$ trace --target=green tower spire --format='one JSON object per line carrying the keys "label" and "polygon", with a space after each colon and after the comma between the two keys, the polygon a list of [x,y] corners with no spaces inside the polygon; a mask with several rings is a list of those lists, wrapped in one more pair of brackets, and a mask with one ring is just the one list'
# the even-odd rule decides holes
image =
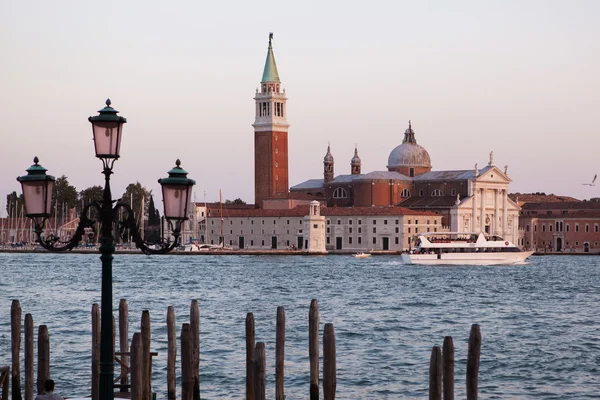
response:
{"label": "green tower spire", "polygon": [[280,82],[280,81],[276,64],[274,57],[272,46],[273,33],[269,33],[269,45],[263,74],[261,82]]}

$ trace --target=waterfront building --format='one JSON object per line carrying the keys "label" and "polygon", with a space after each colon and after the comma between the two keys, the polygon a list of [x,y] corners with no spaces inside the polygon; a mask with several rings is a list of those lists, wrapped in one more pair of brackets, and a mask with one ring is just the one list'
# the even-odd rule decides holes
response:
{"label": "waterfront building", "polygon": [[208,209],[206,238],[208,244],[225,244],[233,248],[266,249],[282,249],[295,248],[311,250],[312,239],[323,240],[326,250],[350,250],[355,251],[380,250],[401,251],[411,248],[415,235],[424,232],[447,232],[449,227],[442,225],[442,217],[434,212],[413,210],[402,207],[331,207],[321,206],[314,208],[320,202],[314,201],[309,205],[298,205],[292,208],[262,209],[246,207],[242,208],[229,208],[229,205],[223,205],[222,210],[218,205]]}
{"label": "waterfront building", "polygon": [[521,202],[520,231],[520,237],[519,241],[522,247],[535,250],[539,252],[584,253],[600,253],[600,201],[581,201],[574,199],[567,201],[553,201],[552,196],[538,196],[537,201]]}
{"label": "waterfront building", "polygon": [[429,154],[425,148],[417,144],[414,130],[410,121],[402,143],[391,151],[388,158],[387,171],[375,171],[361,174],[361,162],[356,148],[350,162],[350,174],[334,176],[334,159],[329,145],[323,161],[323,179],[311,179],[290,188],[291,194],[301,194],[321,200],[330,207],[389,207],[400,206],[419,211],[432,211],[443,217],[442,222],[454,232],[483,232],[500,236],[516,243],[518,236],[519,209],[516,203],[508,197],[508,188],[511,181],[508,175],[506,166],[503,171],[494,164],[493,153],[489,154],[489,163],[483,168],[479,169],[476,163],[474,168],[466,170],[433,171]]}

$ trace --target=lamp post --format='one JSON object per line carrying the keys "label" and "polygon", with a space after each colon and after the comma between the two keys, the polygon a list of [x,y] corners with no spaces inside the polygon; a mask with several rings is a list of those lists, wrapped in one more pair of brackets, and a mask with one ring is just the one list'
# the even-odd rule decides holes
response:
{"label": "lamp post", "polygon": [[100,400],[114,400],[114,359],[112,300],[112,261],[115,250],[113,232],[113,225],[118,222],[118,210],[123,207],[127,212],[127,217],[124,223],[129,229],[136,246],[147,254],[165,254],[178,246],[182,223],[187,219],[192,187],[196,181],[187,178],[187,172],[181,168],[179,159],[175,167],[168,172],[169,176],[158,180],[162,187],[164,208],[164,215],[170,225],[174,238],[173,242],[163,242],[157,247],[150,247],[142,238],[138,230],[133,211],[129,205],[117,199],[113,200],[110,188],[110,178],[114,163],[119,157],[123,125],[127,119],[117,115],[118,111],[111,107],[111,102],[107,99],[105,108],[99,111],[99,115],[88,118],[92,125],[96,157],[102,160],[105,185],[102,199],[87,204],[81,212],[79,224],[72,238],[65,243],[53,236],[47,238],[43,236],[44,224],[50,216],[53,185],[55,181],[54,177],[46,174],[47,169],[41,166],[36,156],[33,164],[27,171],[26,175],[17,178],[22,187],[27,214],[34,222],[37,240],[44,249],[56,252],[70,250],[79,245],[86,228],[93,228],[95,221],[87,217],[87,211],[91,206],[98,211],[101,226],[100,239],[100,258],[102,263],[101,306],[101,335],[100,378]]}

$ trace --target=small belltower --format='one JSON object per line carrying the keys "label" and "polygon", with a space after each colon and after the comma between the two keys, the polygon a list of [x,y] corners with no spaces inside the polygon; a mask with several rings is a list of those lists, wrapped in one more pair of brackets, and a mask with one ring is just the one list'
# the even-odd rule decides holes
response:
{"label": "small belltower", "polygon": [[259,92],[258,88],[254,98],[256,104],[255,111],[255,121],[253,125],[255,133],[255,203],[257,207],[262,207],[263,200],[287,197],[289,188],[288,175],[288,135],[287,110],[286,103],[287,99],[285,91],[281,92],[281,85],[272,47],[273,34],[270,32],[268,50]]}
{"label": "small belltower", "polygon": [[351,174],[354,175],[360,175],[361,173],[361,160],[359,156],[358,155],[357,147],[355,146],[354,156],[351,160]]}
{"label": "small belltower", "polygon": [[323,165],[324,163],[324,184],[326,184],[334,180],[334,159],[330,151],[330,145],[328,145],[327,152],[324,158]]}

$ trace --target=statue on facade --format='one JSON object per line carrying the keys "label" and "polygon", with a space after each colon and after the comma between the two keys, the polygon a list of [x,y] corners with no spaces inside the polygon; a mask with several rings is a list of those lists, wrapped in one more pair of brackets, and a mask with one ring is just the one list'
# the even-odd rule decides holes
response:
{"label": "statue on facade", "polygon": [[478,164],[476,163],[474,167],[475,171],[475,176],[478,176],[479,172],[478,171]]}
{"label": "statue on facade", "polygon": [[504,170],[504,174],[507,175],[508,165],[505,165]]}
{"label": "statue on facade", "polygon": [[494,165],[493,156],[493,152],[492,150],[489,154],[489,163],[488,165],[492,166]]}

